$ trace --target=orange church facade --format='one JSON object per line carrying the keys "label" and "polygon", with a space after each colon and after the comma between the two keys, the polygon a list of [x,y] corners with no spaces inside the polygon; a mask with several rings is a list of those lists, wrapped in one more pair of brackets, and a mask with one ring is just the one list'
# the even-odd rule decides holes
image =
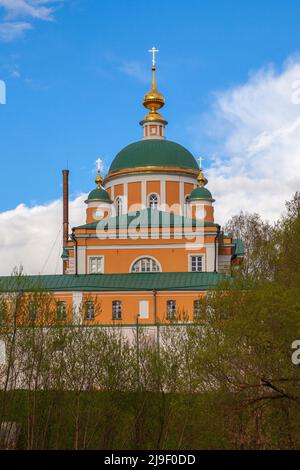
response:
{"label": "orange church facade", "polygon": [[[112,162],[107,174],[102,180],[101,171],[101,160],[98,161],[98,172],[95,189],[90,192],[86,201],[86,219],[84,224],[73,228],[70,235],[68,228],[68,172],[64,170],[64,229],[63,274],[59,276],[29,276],[22,280],[23,290],[29,293],[35,287],[51,292],[64,321],[103,325],[116,324],[130,325],[139,322],[145,324],[154,324],[177,320],[193,321],[199,312],[199,303],[208,289],[216,285],[225,273],[229,274],[232,266],[243,257],[242,242],[225,235],[214,219],[214,200],[210,191],[206,188],[207,180],[204,176],[200,158],[200,167],[192,154],[182,146],[165,138],[166,121],[159,112],[166,101],[156,87],[156,67],[153,61],[151,90],[145,95],[143,104],[149,111],[140,124],[143,128],[143,138],[129,145],[119,152]],[[16,283],[0,278],[1,292],[17,292]]]}

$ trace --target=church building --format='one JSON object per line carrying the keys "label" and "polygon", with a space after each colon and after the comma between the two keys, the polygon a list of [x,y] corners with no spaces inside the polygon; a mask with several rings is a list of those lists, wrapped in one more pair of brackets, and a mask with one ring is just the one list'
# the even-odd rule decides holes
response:
{"label": "church building", "polygon": [[192,321],[201,315],[201,298],[225,276],[230,274],[232,265],[238,264],[243,255],[243,245],[241,240],[233,239],[224,233],[214,219],[214,199],[210,190],[206,187],[208,182],[203,173],[201,157],[199,166],[192,153],[181,145],[166,138],[167,121],[159,112],[165,104],[164,96],[157,90],[155,54],[157,50],[152,48],[152,85],[142,102],[148,112],[141,121],[142,135],[139,140],[126,146],[115,156],[106,175],[102,175],[101,160],[98,160],[98,173],[95,181],[96,185],[89,194],[86,201],[86,221],[69,231],[68,208],[68,170],[63,170],[64,194],[64,215],[63,274],[59,275],[0,278],[0,291],[5,292],[30,292],[38,288],[52,293],[61,320],[86,324],[112,324],[133,325],[137,322],[147,325],[175,321]]}

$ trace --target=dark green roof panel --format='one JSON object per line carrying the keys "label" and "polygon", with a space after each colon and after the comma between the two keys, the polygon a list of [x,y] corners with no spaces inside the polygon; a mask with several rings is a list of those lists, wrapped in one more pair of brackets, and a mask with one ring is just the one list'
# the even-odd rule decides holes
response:
{"label": "dark green roof panel", "polygon": [[117,274],[107,274],[65,275],[18,276],[0,277],[0,292],[13,292],[43,290],[56,292],[75,291],[151,291],[155,289],[159,291],[168,290],[206,290],[214,286],[225,277],[219,273],[194,272],[164,272],[162,273],[139,273]]}
{"label": "dark green roof panel", "polygon": [[[88,229],[86,230],[103,229],[130,228],[130,226],[134,228],[137,224],[139,228],[187,228],[206,226],[215,227],[219,224],[204,222],[204,223],[200,220],[193,219],[167,212],[148,208],[141,211],[134,212],[115,217],[111,217],[102,221],[99,221],[75,227],[75,229]],[[136,225],[131,225],[134,220]]]}
{"label": "dark green roof panel", "polygon": [[97,188],[95,189],[89,193],[88,198],[88,200],[100,200],[110,202],[110,197],[107,191],[101,188]]}
{"label": "dark green roof panel", "polygon": [[185,148],[179,144],[168,140],[151,139],[147,140],[143,140],[130,144],[120,151],[114,159],[109,169],[109,173],[129,168],[134,168],[151,166],[164,167],[179,167],[184,169],[197,170],[199,169],[196,161],[192,154]]}
{"label": "dark green roof panel", "polygon": [[190,201],[196,200],[199,199],[203,199],[207,200],[212,199],[212,195],[210,191],[207,188],[203,187],[196,187],[192,192],[190,196]]}

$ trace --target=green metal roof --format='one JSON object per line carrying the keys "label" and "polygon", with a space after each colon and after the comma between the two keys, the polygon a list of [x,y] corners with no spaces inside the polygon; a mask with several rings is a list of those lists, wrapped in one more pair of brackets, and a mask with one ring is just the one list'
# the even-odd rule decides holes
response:
{"label": "green metal roof", "polygon": [[168,167],[177,167],[194,170],[199,170],[198,164],[192,154],[185,148],[179,144],[168,140],[152,139],[148,139],[135,142],[127,146],[118,153],[110,166],[109,173],[128,168],[145,167],[149,166]]}
{"label": "green metal roof", "polygon": [[111,217],[103,221],[100,221],[75,227],[75,229],[105,229],[109,228],[113,229],[120,228],[120,229],[135,228],[147,229],[156,228],[186,228],[200,226],[218,227],[218,224],[206,222],[202,222],[199,220],[189,218],[164,211],[148,208],[141,211],[134,212],[115,217]]}
{"label": "green metal roof", "polygon": [[243,240],[241,239],[234,239],[232,240],[235,246],[234,255],[237,256],[244,256],[245,252]]}
{"label": "green metal roof", "polygon": [[109,202],[111,202],[110,197],[108,193],[105,189],[101,188],[96,188],[90,192],[88,196],[88,200],[99,200]]}
{"label": "green metal roof", "polygon": [[220,280],[225,279],[223,275],[216,273],[198,272],[164,272],[162,273],[139,273],[117,274],[106,274],[66,275],[16,276],[4,277],[0,277],[0,292],[14,292],[25,291],[29,292],[37,290],[53,291],[57,292],[62,291],[150,291],[155,290],[159,291],[172,290],[188,291],[195,290],[206,290],[215,286]]}
{"label": "green metal roof", "polygon": [[192,192],[190,196],[190,201],[196,200],[199,199],[203,199],[207,200],[212,199],[212,195],[210,191],[207,188],[203,187],[196,187]]}

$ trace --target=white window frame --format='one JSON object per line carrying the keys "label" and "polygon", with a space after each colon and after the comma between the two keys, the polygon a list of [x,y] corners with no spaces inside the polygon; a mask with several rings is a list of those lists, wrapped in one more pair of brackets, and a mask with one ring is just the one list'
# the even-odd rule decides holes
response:
{"label": "white window frame", "polygon": [[59,321],[65,321],[67,318],[67,305],[66,301],[57,301],[56,306],[56,320]]}
{"label": "white window frame", "polygon": [[[94,301],[85,301],[84,306],[84,319],[87,321],[93,321],[95,318],[95,305]],[[93,310],[93,315],[89,315],[87,314],[88,312],[87,303],[88,305],[89,303]]]}
{"label": "white window frame", "polygon": [[[188,262],[189,272],[205,272],[205,256],[203,254],[199,253],[188,254],[189,257]],[[201,271],[193,271],[192,268],[192,258],[194,257],[201,257]]]}
{"label": "white window frame", "polygon": [[[99,255],[89,255],[88,258],[88,273],[91,274],[103,274],[104,272],[104,257],[103,255],[97,256]],[[101,270],[96,272],[92,272],[92,267],[91,267],[93,258],[94,259],[101,259]]]}
{"label": "white window frame", "polygon": [[[203,315],[201,317],[201,313],[203,314],[203,308],[202,309],[201,305],[203,306],[203,300],[199,299],[195,299],[193,302],[193,320],[203,320]],[[198,309],[196,309],[196,303],[199,303],[199,305]],[[196,311],[196,310],[198,310],[197,314]],[[202,305],[201,303],[202,301]]]}
{"label": "white window frame", "polygon": [[[166,301],[166,316],[167,320],[172,320],[176,319],[177,304],[176,300],[172,299],[170,299]],[[169,307],[172,305],[172,308]],[[175,309],[174,307],[175,305]]]}
{"label": "white window frame", "polygon": [[115,207],[116,216],[119,217],[123,215],[123,198],[121,196],[117,196],[115,199],[114,203]]}
{"label": "white window frame", "polygon": [[112,303],[112,320],[114,320],[118,321],[122,320],[122,312],[123,306],[122,301],[118,300],[113,300]]}
{"label": "white window frame", "polygon": [[[141,256],[135,259],[132,263],[129,270],[130,273],[140,273],[147,272],[145,273],[154,272],[162,272],[162,269],[160,264],[157,259],[151,256],[147,256]],[[136,263],[145,259],[149,259],[157,264],[158,268],[160,268],[156,271],[133,271],[133,268]]]}
{"label": "white window frame", "polygon": [[148,193],[147,202],[147,207],[150,208],[151,208],[150,205],[150,197],[152,196],[156,196],[157,200],[157,206],[152,210],[159,210],[160,204],[160,198],[158,193],[153,192],[149,194]]}

